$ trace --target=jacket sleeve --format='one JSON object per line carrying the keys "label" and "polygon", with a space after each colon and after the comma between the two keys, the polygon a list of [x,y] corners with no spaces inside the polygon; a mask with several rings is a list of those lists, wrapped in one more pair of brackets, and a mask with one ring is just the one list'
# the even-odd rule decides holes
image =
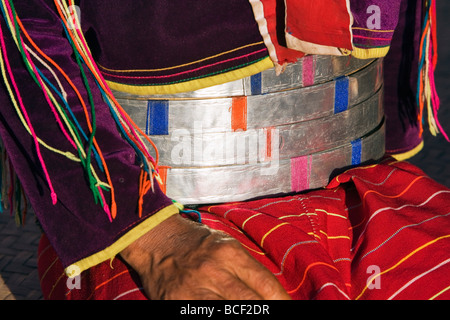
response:
{"label": "jacket sleeve", "polygon": [[[48,86],[62,107],[66,106],[57,94],[58,90],[67,94],[67,103],[73,116],[74,128],[89,137],[89,125],[81,101],[62,74],[47,61],[48,68],[34,56],[23,57],[14,41],[5,18],[8,8],[3,8],[3,15],[0,19],[2,35],[2,79],[0,91],[0,134],[9,159],[23,187],[25,193],[45,233],[58,254],[66,270],[81,272],[101,262],[112,258],[132,242],[170,216],[178,213],[178,209],[160,189],[157,182],[145,193],[141,192],[140,181],[142,165],[135,148],[130,145],[117,126],[110,109],[92,76],[86,70],[86,80],[90,84],[86,87],[71,46],[64,34],[63,26],[50,1],[14,1],[16,6],[12,12],[16,12],[30,39],[65,72],[78,90],[83,101],[89,106],[91,98],[96,111],[89,110],[88,114],[95,129],[95,141],[104,162],[98,160],[99,154],[94,152],[89,165],[81,161],[83,149],[87,153],[88,140],[80,136],[81,148],[75,148],[69,125],[62,121],[65,116],[56,116],[48,101],[48,97],[32,77],[24,62],[29,58],[35,65],[34,73],[54,84],[55,90]],[[29,48],[44,60],[44,56],[40,54],[22,31],[23,48]],[[86,167],[91,168],[102,185],[89,183],[93,177],[87,173]],[[117,214],[112,219],[110,213],[112,201],[116,204]],[[71,118],[67,109],[67,118]],[[105,167],[109,175],[108,181]]]}

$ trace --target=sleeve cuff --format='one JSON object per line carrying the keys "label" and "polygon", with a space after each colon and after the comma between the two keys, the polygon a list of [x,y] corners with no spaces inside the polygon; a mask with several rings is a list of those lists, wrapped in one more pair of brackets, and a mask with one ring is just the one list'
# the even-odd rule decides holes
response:
{"label": "sleeve cuff", "polygon": [[130,244],[155,227],[170,217],[179,213],[179,210],[176,205],[169,205],[151,216],[140,223],[121,237],[108,247],[74,263],[65,268],[65,272],[68,277],[73,277],[77,276],[86,270],[107,260],[112,259]]}

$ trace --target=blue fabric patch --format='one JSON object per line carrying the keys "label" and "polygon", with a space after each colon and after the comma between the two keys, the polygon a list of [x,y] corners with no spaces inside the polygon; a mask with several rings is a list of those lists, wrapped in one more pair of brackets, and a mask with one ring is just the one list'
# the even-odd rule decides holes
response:
{"label": "blue fabric patch", "polygon": [[349,81],[348,77],[342,77],[335,79],[336,84],[335,85],[335,101],[334,110],[335,114],[338,113],[342,112],[347,110],[348,106],[349,86]]}
{"label": "blue fabric patch", "polygon": [[258,95],[262,93],[262,77],[261,73],[257,73],[259,74],[252,75],[250,78],[251,84],[251,94],[254,95]]}
{"label": "blue fabric patch", "polygon": [[149,100],[148,103],[147,110],[146,133],[148,135],[168,135],[169,133],[168,127],[169,117],[169,101],[163,100]]}
{"label": "blue fabric patch", "polygon": [[362,153],[362,144],[361,139],[358,139],[351,142],[352,146],[352,165],[358,165],[361,163]]}

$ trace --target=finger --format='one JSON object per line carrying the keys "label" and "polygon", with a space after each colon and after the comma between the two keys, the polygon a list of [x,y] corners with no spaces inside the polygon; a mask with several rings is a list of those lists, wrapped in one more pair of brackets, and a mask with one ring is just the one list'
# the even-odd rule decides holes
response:
{"label": "finger", "polygon": [[224,299],[229,300],[261,300],[264,298],[254,290],[234,274],[229,274],[229,279],[221,284],[219,293]]}
{"label": "finger", "polygon": [[290,300],[291,298],[285,290],[281,285],[278,280],[270,271],[257,261],[250,256],[245,265],[236,269],[237,275],[246,285],[254,291],[260,296],[264,299],[271,300]]}
{"label": "finger", "polygon": [[218,281],[211,282],[207,281],[205,284],[202,280],[194,284],[190,284],[188,287],[181,288],[171,295],[171,299],[184,300],[260,300],[263,298],[234,275],[233,275],[225,271],[218,279]]}

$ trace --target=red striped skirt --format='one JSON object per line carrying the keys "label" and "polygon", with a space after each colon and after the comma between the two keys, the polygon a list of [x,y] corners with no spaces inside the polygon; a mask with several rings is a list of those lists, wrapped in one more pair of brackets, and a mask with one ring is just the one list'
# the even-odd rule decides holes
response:
{"label": "red striped skirt", "polygon": [[[326,188],[289,196],[204,207],[200,209],[202,222],[212,228],[224,231],[240,241],[252,256],[268,268],[277,277],[292,299],[450,299],[450,190],[429,178],[419,169],[406,162],[398,162],[389,158],[379,164],[351,169],[333,179]],[[105,262],[82,273],[78,287],[71,287],[56,254],[44,235],[39,246],[38,266],[44,299],[147,299],[136,273],[119,258]]]}

